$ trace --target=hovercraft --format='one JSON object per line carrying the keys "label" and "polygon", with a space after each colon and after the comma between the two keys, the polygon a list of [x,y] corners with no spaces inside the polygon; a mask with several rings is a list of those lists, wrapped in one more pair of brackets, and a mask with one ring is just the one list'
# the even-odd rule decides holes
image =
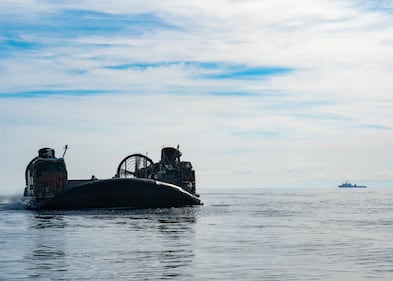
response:
{"label": "hovercraft", "polygon": [[54,210],[100,208],[164,208],[189,206],[202,204],[195,189],[195,172],[190,162],[180,161],[181,153],[178,148],[164,147],[161,152],[161,160],[155,164],[149,157],[142,154],[133,154],[126,157],[121,161],[113,178],[105,179],[97,179],[94,175],[89,179],[69,180],[64,158],[67,147],[66,145],[62,158],[56,158],[54,148],[41,148],[38,152],[38,156],[32,159],[26,167],[25,175],[26,185],[22,201],[28,209],[43,210]]}

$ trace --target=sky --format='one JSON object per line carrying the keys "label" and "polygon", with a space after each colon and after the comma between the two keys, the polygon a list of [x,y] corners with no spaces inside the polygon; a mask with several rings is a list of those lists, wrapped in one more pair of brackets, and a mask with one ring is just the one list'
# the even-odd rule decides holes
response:
{"label": "sky", "polygon": [[0,8],[0,194],[17,194],[23,192],[25,167],[41,147],[53,147],[61,157],[65,143],[69,146],[65,159],[70,179],[112,177],[120,161],[129,154],[146,153],[153,161],[158,162],[162,146],[180,146],[185,161],[191,161],[196,171],[197,189],[202,192],[208,188],[225,188],[334,187],[346,180],[372,187],[393,187],[393,1],[335,0],[286,0],[114,1],[74,1],[2,0]]}

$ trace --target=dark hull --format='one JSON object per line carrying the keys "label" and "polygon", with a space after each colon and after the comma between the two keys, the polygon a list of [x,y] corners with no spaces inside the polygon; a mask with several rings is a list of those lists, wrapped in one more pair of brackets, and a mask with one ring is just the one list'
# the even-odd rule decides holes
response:
{"label": "dark hull", "polygon": [[348,189],[355,188],[367,188],[367,186],[337,186],[340,188],[350,188]]}
{"label": "dark hull", "polygon": [[51,198],[23,197],[23,201],[28,209],[47,210],[81,209],[92,208],[158,208],[179,207],[195,205],[201,205],[200,199],[177,186],[152,180],[131,178],[125,179],[115,178],[113,179],[85,181]]}

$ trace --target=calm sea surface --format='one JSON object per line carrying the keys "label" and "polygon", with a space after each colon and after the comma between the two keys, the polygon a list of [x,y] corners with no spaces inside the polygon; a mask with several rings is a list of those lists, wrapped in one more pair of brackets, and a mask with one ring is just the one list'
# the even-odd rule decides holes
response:
{"label": "calm sea surface", "polygon": [[200,193],[205,205],[201,207],[145,210],[35,211],[22,210],[14,198],[0,196],[0,280],[310,280],[393,280],[393,189],[333,189],[307,189],[211,190]]}

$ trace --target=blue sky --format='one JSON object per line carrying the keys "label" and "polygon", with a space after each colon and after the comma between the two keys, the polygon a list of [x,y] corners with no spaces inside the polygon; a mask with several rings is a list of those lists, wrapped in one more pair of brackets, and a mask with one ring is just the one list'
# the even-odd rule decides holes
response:
{"label": "blue sky", "polygon": [[26,165],[40,147],[53,146],[61,155],[61,148],[67,143],[70,148],[66,158],[70,178],[84,178],[95,174],[98,178],[112,177],[119,161],[129,154],[139,152],[146,153],[157,162],[162,145],[180,145],[185,159],[190,160],[197,170],[198,187],[202,190],[209,187],[333,187],[346,180],[377,187],[393,187],[392,147],[393,139],[393,6],[390,1],[325,0],[275,1],[220,1],[114,1],[83,1],[79,3],[67,1],[1,1],[0,7],[0,143],[2,155],[0,162],[0,193],[17,193],[24,189],[23,174]]}

